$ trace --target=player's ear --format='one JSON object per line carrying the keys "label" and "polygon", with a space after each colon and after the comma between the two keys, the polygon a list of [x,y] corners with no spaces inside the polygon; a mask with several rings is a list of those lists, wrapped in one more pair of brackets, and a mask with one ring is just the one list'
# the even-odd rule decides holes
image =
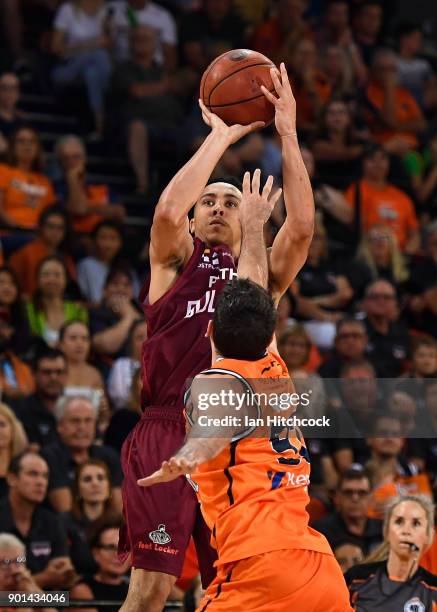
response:
{"label": "player's ear", "polygon": [[189,220],[189,228],[190,234],[194,235],[195,231],[195,225],[194,220],[193,218]]}

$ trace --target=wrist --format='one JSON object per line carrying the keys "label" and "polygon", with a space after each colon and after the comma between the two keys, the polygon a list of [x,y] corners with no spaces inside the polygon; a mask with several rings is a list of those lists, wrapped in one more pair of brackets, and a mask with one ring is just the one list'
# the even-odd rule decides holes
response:
{"label": "wrist", "polygon": [[281,140],[286,139],[297,140],[297,132],[292,130],[291,130],[288,132],[283,134],[279,134]]}

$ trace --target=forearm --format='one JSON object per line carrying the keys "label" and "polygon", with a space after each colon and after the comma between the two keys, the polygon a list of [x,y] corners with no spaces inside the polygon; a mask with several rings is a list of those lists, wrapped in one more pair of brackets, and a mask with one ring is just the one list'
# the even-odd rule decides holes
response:
{"label": "forearm", "polygon": [[201,146],[193,156],[181,169],[170,182],[161,195],[157,208],[161,206],[174,208],[174,213],[181,218],[185,218],[191,208],[197,200],[206,184],[216,165],[227,148],[229,143],[226,137],[218,132],[212,131],[207,137]]}
{"label": "forearm", "polygon": [[310,181],[300,151],[296,134],[286,135],[281,137],[282,148],[283,170],[283,189],[286,212],[286,217],[285,224],[288,224],[296,236],[311,236],[313,232],[315,211],[313,195]]}
{"label": "forearm", "polygon": [[428,198],[434,190],[437,184],[437,166],[435,166],[431,172],[425,180],[421,182],[417,189],[417,196],[418,200],[422,203],[426,202]]}
{"label": "forearm", "polygon": [[131,318],[123,318],[121,321],[109,329],[95,334],[93,338],[93,346],[97,353],[104,354],[114,354],[119,350],[127,338],[128,332],[133,321]]}
{"label": "forearm", "polygon": [[268,285],[268,267],[267,252],[264,239],[263,226],[249,228],[243,229],[241,249],[237,271],[239,278],[248,278],[266,289]]}
{"label": "forearm", "polygon": [[394,87],[387,87],[384,92],[384,98],[381,116],[383,120],[387,125],[393,129],[397,129],[396,112],[395,95],[395,91]]}
{"label": "forearm", "polygon": [[404,249],[405,254],[413,254],[417,252],[419,250],[420,246],[420,235],[418,231],[413,231],[415,232],[412,232]]}
{"label": "forearm", "polygon": [[353,209],[350,207],[342,194],[331,188],[325,186],[326,196],[322,201],[322,207],[340,222],[348,225],[352,223],[353,219]]}
{"label": "forearm", "polygon": [[198,430],[197,424],[189,433],[187,441],[180,450],[176,453],[175,458],[178,460],[183,460],[190,464],[196,465],[200,465],[216,457],[229,443],[229,438],[222,437],[218,438],[199,437],[202,435]]}
{"label": "forearm", "polygon": [[67,208],[70,213],[79,215],[83,215],[88,213],[88,199],[87,197],[81,181],[75,180],[68,180],[67,183],[68,187]]}

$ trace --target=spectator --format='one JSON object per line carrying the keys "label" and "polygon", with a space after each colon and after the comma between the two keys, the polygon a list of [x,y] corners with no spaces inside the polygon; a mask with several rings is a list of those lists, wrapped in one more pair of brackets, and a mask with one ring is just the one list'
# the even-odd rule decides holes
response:
{"label": "spectator", "polygon": [[115,56],[118,61],[124,61],[130,58],[129,35],[132,27],[137,28],[143,26],[153,29],[157,35],[157,42],[153,60],[169,74],[177,68],[178,60],[178,35],[175,22],[170,12],[158,4],[149,0],[120,0],[110,3],[114,10],[113,20],[111,24],[115,31]]}
{"label": "spectator", "polygon": [[95,134],[98,138],[103,136],[104,126],[104,113],[105,95],[109,85],[111,66],[110,58],[108,51],[110,44],[106,26],[109,13],[109,9],[103,0],[78,0],[74,4],[66,1],[59,8],[55,16],[52,46],[52,52],[58,57],[58,62],[53,71],[52,77],[55,85],[63,89],[78,83],[83,83],[86,88],[89,107],[93,111],[95,126]]}
{"label": "spectator", "polygon": [[98,570],[94,575],[85,576],[82,583],[76,585],[71,592],[72,598],[84,600],[93,599],[120,602],[119,605],[95,607],[100,612],[117,612],[120,607],[120,603],[124,601],[127,595],[129,582],[126,574],[130,567],[130,557],[122,563],[117,556],[119,531],[122,524],[118,521],[103,523],[90,540],[90,545]]}
{"label": "spectator", "polygon": [[72,320],[63,325],[59,334],[59,347],[62,351],[66,359],[67,367],[67,374],[66,387],[80,387],[94,389],[100,389],[103,393],[104,384],[100,372],[93,366],[88,363],[91,341],[88,326],[81,321]]}
{"label": "spectator", "polygon": [[35,393],[29,397],[11,402],[12,407],[23,424],[29,441],[34,449],[40,449],[54,442],[58,439],[54,410],[57,399],[62,395],[66,382],[66,360],[62,352],[57,349],[48,349],[36,357],[35,364]]}
{"label": "spectator", "polygon": [[351,97],[354,93],[356,89],[355,75],[342,48],[338,45],[329,45],[326,49],[323,60],[323,71],[326,78],[331,87],[331,91],[336,92],[337,96],[342,97]]}
{"label": "spectator", "polygon": [[370,282],[379,279],[384,279],[395,285],[400,290],[402,290],[409,276],[409,273],[404,256],[400,251],[396,237],[390,228],[381,224],[376,224],[364,235],[357,253],[355,269],[351,270],[350,278],[353,285],[352,275],[357,281],[354,287],[358,296],[361,297],[364,289]]}
{"label": "spectator", "polygon": [[113,405],[116,410],[120,409],[126,404],[129,399],[131,389],[134,376],[140,367],[141,351],[143,343],[147,338],[147,325],[145,321],[139,319],[134,321],[129,331],[127,342],[128,348],[128,352],[127,356],[118,358],[112,365],[108,380],[108,393],[111,399]]}
{"label": "spectator", "polygon": [[408,306],[408,312],[411,324],[417,329],[423,330],[437,338],[437,220],[426,228],[425,252],[423,257],[414,258],[410,267],[410,278],[408,284],[409,301]]}
{"label": "spectator", "polygon": [[20,83],[18,78],[14,73],[6,72],[0,75],[0,157],[5,158],[9,148],[9,140],[14,132],[23,125],[23,120],[21,114],[16,108],[17,103],[20,95]]}
{"label": "spectator", "polygon": [[384,543],[366,559],[367,563],[351,568],[345,576],[351,595],[351,600],[355,602],[357,609],[376,609],[380,607],[385,609],[398,610],[417,607],[423,610],[431,610],[435,602],[435,590],[437,582],[435,577],[419,566],[420,555],[430,547],[434,536],[434,508],[432,503],[421,496],[409,495],[396,498],[387,510],[384,523]]}
{"label": "spectator", "polygon": [[314,42],[308,39],[304,38],[297,42],[296,46],[293,50],[291,57],[291,76],[290,80],[296,101],[297,115],[297,130],[307,135],[314,133],[324,104],[326,103],[331,94],[331,87],[325,75],[319,70],[318,65],[317,49]]}
{"label": "spectator", "polygon": [[131,59],[119,65],[114,74],[114,93],[117,97],[123,124],[126,128],[129,157],[137,179],[137,192],[146,193],[149,187],[149,143],[155,146],[164,140],[176,146],[180,134],[177,128],[182,124],[184,117],[182,106],[176,96],[178,87],[176,78],[167,76],[161,67],[154,62],[157,37],[156,31],[145,24],[131,29],[130,39],[132,54]]}
{"label": "spectator", "polygon": [[409,373],[408,372],[409,377],[417,379],[433,378],[437,378],[437,343],[433,338],[427,337],[419,337],[415,339],[413,351],[412,352],[411,367]]}
{"label": "spectator", "polygon": [[36,582],[40,587],[68,588],[74,580],[75,576],[71,562],[67,554],[67,545],[66,534],[61,524],[59,517],[42,506],[46,494],[49,475],[47,463],[41,456],[29,451],[18,456],[11,462],[8,475],[8,482],[10,489],[8,496],[0,502],[0,523],[5,531],[17,536],[26,544],[26,563]]}
{"label": "spectator", "polygon": [[0,500],[8,493],[7,476],[11,462],[18,455],[23,452],[28,442],[22,425],[15,415],[6,404],[0,403]]}
{"label": "spectator", "polygon": [[254,33],[251,43],[252,48],[268,57],[276,65],[290,57],[290,52],[302,38],[308,38],[312,39],[314,36],[309,26],[304,20],[303,16],[305,9],[305,2],[302,0],[279,0],[275,13],[271,18],[260,25]]}
{"label": "spectator", "polygon": [[357,215],[360,220],[362,231],[367,232],[375,225],[382,224],[391,228],[397,239],[401,251],[407,254],[415,253],[421,244],[418,229],[418,223],[413,203],[405,193],[388,182],[388,176],[390,164],[388,154],[381,148],[375,147],[366,151],[363,160],[363,166],[362,179],[356,183],[352,183],[345,194],[346,199]]}
{"label": "spectator", "polygon": [[42,339],[49,346],[55,347],[59,340],[59,331],[66,322],[76,320],[84,322],[88,322],[88,313],[83,307],[74,302],[64,299],[64,295],[68,279],[68,274],[64,261],[57,256],[52,255],[42,260],[38,266],[37,277],[37,288],[31,301],[27,303],[27,315],[32,333]]}
{"label": "spectator", "polygon": [[383,16],[383,12],[381,4],[378,0],[365,0],[357,4],[352,19],[353,37],[359,49],[364,62],[369,66],[372,60],[373,55],[378,46]]}
{"label": "spectator", "polygon": [[[42,590],[35,581],[34,578],[26,566],[26,550],[22,541],[12,534],[11,533],[0,533],[0,590],[10,592],[16,591],[33,595],[38,594],[43,594]],[[54,609],[49,607],[43,608],[37,608],[42,612],[54,612]],[[22,612],[30,612],[36,608],[22,608]]]}
{"label": "spectator", "polygon": [[352,467],[343,473],[340,477],[335,497],[335,503],[336,509],[334,513],[313,523],[313,527],[327,538],[333,550],[346,540],[352,540],[366,555],[382,541],[382,522],[376,519],[368,518],[367,513],[371,495],[371,484],[368,474],[362,468]]}
{"label": "spectator", "polygon": [[336,333],[334,344],[334,353],[319,367],[318,372],[322,378],[334,379],[339,378],[342,368],[346,365],[356,363],[363,360],[368,339],[366,329],[363,322],[351,317],[346,317],[337,322]]}
{"label": "spectator", "polygon": [[351,177],[359,178],[359,163],[363,150],[363,141],[355,136],[351,113],[345,102],[340,99],[333,99],[324,106],[319,127],[312,146],[312,150],[317,166],[317,174],[320,180],[338,189],[345,189],[350,183]]}
{"label": "spectator", "polygon": [[133,284],[130,269],[115,267],[107,274],[103,294],[103,299],[99,307],[90,309],[90,329],[92,337],[92,346],[95,352],[103,359],[113,359],[124,355],[124,351],[127,342],[129,331],[134,321],[138,319],[143,319],[142,315],[133,301]]}
{"label": "spectator", "polygon": [[337,276],[330,266],[327,256],[327,247],[326,232],[322,224],[317,223],[312,242],[310,246],[307,261],[301,270],[295,283],[296,288],[295,295],[297,299],[297,311],[301,318],[307,321],[304,325],[313,342],[320,348],[327,349],[332,347],[335,330],[334,323],[342,317],[342,312],[354,294],[345,276]]}
{"label": "spectator", "polygon": [[368,444],[371,450],[371,456],[366,466],[371,475],[373,492],[367,515],[374,518],[383,518],[387,503],[398,494],[424,494],[432,498],[432,493],[429,479],[426,473],[419,473],[417,465],[407,462],[402,452],[406,441],[402,436],[402,428],[399,418],[392,414],[382,413],[375,418],[373,425],[373,435],[368,440]]}
{"label": "spectator", "polygon": [[18,228],[33,229],[37,227],[39,215],[43,209],[54,203],[55,198],[51,182],[42,173],[43,163],[42,148],[38,135],[32,128],[23,126],[18,129],[11,138],[8,164],[0,164],[0,223],[13,228],[12,233],[2,237],[3,248],[8,254],[13,250],[29,242],[32,238],[30,234],[15,233]]}
{"label": "spectator", "polygon": [[12,335],[9,335],[10,349],[20,356],[26,355],[32,342],[24,304],[22,302],[17,278],[12,269],[5,266],[0,268],[0,318],[9,325],[12,331]]}
{"label": "spectator", "polygon": [[0,384],[2,391],[8,399],[27,397],[34,391],[34,381],[32,373],[28,365],[21,360],[14,352],[11,347],[11,339],[14,330],[9,323],[0,317]]}
{"label": "spectator", "polygon": [[367,356],[376,369],[378,376],[387,378],[399,376],[405,368],[405,363],[409,352],[410,338],[405,326],[398,319],[398,308],[396,292],[392,284],[385,280],[377,280],[366,286],[363,308],[365,315],[364,323],[365,323],[369,340],[366,352]]}
{"label": "spectator", "polygon": [[363,562],[364,558],[364,555],[361,547],[356,544],[354,540],[348,539],[338,543],[336,547],[333,549],[334,555],[338,562],[343,572],[344,573],[352,567]]}
{"label": "spectator", "polygon": [[105,444],[114,448],[119,454],[126,438],[130,432],[139,421],[142,413],[141,404],[141,375],[138,368],[132,378],[129,396],[123,407],[121,407],[114,412],[108,427],[105,433]]}
{"label": "spectator", "polygon": [[71,489],[77,467],[90,459],[99,459],[106,463],[111,474],[114,487],[112,493],[111,504],[114,510],[121,511],[121,487],[122,476],[119,458],[113,449],[94,443],[96,428],[98,407],[86,396],[72,396],[64,396],[58,399],[55,411],[58,427],[59,440],[45,447],[43,453],[50,467],[49,499],[53,508],[58,511],[69,511],[72,507],[72,493]]}
{"label": "spectator", "polygon": [[365,105],[366,119],[374,138],[378,143],[382,144],[391,152],[401,156],[411,149],[416,149],[418,145],[417,135],[426,129],[426,121],[418,104],[409,92],[398,85],[396,70],[396,56],[390,49],[379,49],[373,56],[369,83],[365,91]]}
{"label": "spectator", "polygon": [[113,515],[110,508],[112,490],[111,479],[107,464],[97,459],[91,459],[78,466],[72,490],[73,500],[71,512],[67,513],[63,516],[70,544],[70,555],[77,572],[83,574],[93,573],[96,568],[88,542],[89,537],[97,526]]}
{"label": "spectator", "polygon": [[397,72],[399,85],[407,89],[421,107],[424,108],[426,104],[427,94],[427,90],[434,86],[433,71],[429,61],[421,57],[422,45],[423,39],[420,27],[412,23],[404,22],[397,27],[396,35],[398,43]]}
{"label": "spectator", "polygon": [[67,251],[66,246],[68,227],[67,215],[61,208],[54,206],[44,209],[40,216],[38,225],[39,231],[38,236],[31,242],[13,253],[9,260],[9,265],[17,276],[24,299],[31,299],[37,287],[37,270],[41,261],[52,254],[63,258],[68,270],[70,278],[74,279],[76,275],[75,263]]}
{"label": "spectator", "polygon": [[186,15],[181,24],[180,29],[181,44],[185,62],[198,73],[202,74],[205,68],[219,55],[229,50],[242,48],[245,38],[245,25],[240,18],[232,9],[231,0],[202,0],[201,8]]}
{"label": "spectator", "polygon": [[97,223],[104,218],[122,219],[125,214],[124,208],[117,204],[113,203],[113,197],[108,186],[89,183],[86,178],[86,152],[82,142],[77,136],[69,135],[59,140],[56,145],[56,154],[64,177],[55,184],[56,192],[59,198],[64,201],[68,212],[73,216],[73,229],[77,232],[87,233],[93,230]]}

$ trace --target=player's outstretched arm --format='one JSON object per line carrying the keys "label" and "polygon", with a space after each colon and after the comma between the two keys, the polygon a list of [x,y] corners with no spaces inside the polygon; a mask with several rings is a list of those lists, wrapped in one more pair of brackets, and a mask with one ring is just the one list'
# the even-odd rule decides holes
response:
{"label": "player's outstretched arm", "polygon": [[273,177],[269,176],[260,194],[260,183],[261,171],[256,169],[251,179],[249,171],[245,173],[243,181],[243,190],[240,208],[240,218],[242,233],[242,243],[237,272],[239,278],[248,278],[267,289],[268,285],[268,267],[267,254],[264,237],[264,226],[270,216],[272,211],[282,192],[282,189],[277,189],[272,194]]}
{"label": "player's outstretched arm", "polygon": [[296,104],[289,81],[285,65],[281,62],[280,71],[271,68],[271,74],[277,96],[271,93],[263,86],[261,88],[265,96],[275,107],[275,124],[282,143],[283,181],[284,198],[287,216],[273,243],[269,260],[270,287],[277,300],[287,289],[296,276],[306,259],[314,228],[314,203],[311,185],[300,151],[296,130]]}
{"label": "player's outstretched arm", "polygon": [[191,255],[192,249],[192,240],[189,236],[187,214],[199,197],[214,169],[221,157],[228,147],[249,133],[264,126],[264,122],[256,122],[246,126],[238,125],[228,126],[217,116],[206,108],[201,100],[199,102],[205,123],[211,128],[211,132],[194,155],[179,171],[170,182],[163,192],[156,207],[151,234],[151,263],[157,262],[162,265],[168,263],[172,265],[176,262],[181,263]]}

